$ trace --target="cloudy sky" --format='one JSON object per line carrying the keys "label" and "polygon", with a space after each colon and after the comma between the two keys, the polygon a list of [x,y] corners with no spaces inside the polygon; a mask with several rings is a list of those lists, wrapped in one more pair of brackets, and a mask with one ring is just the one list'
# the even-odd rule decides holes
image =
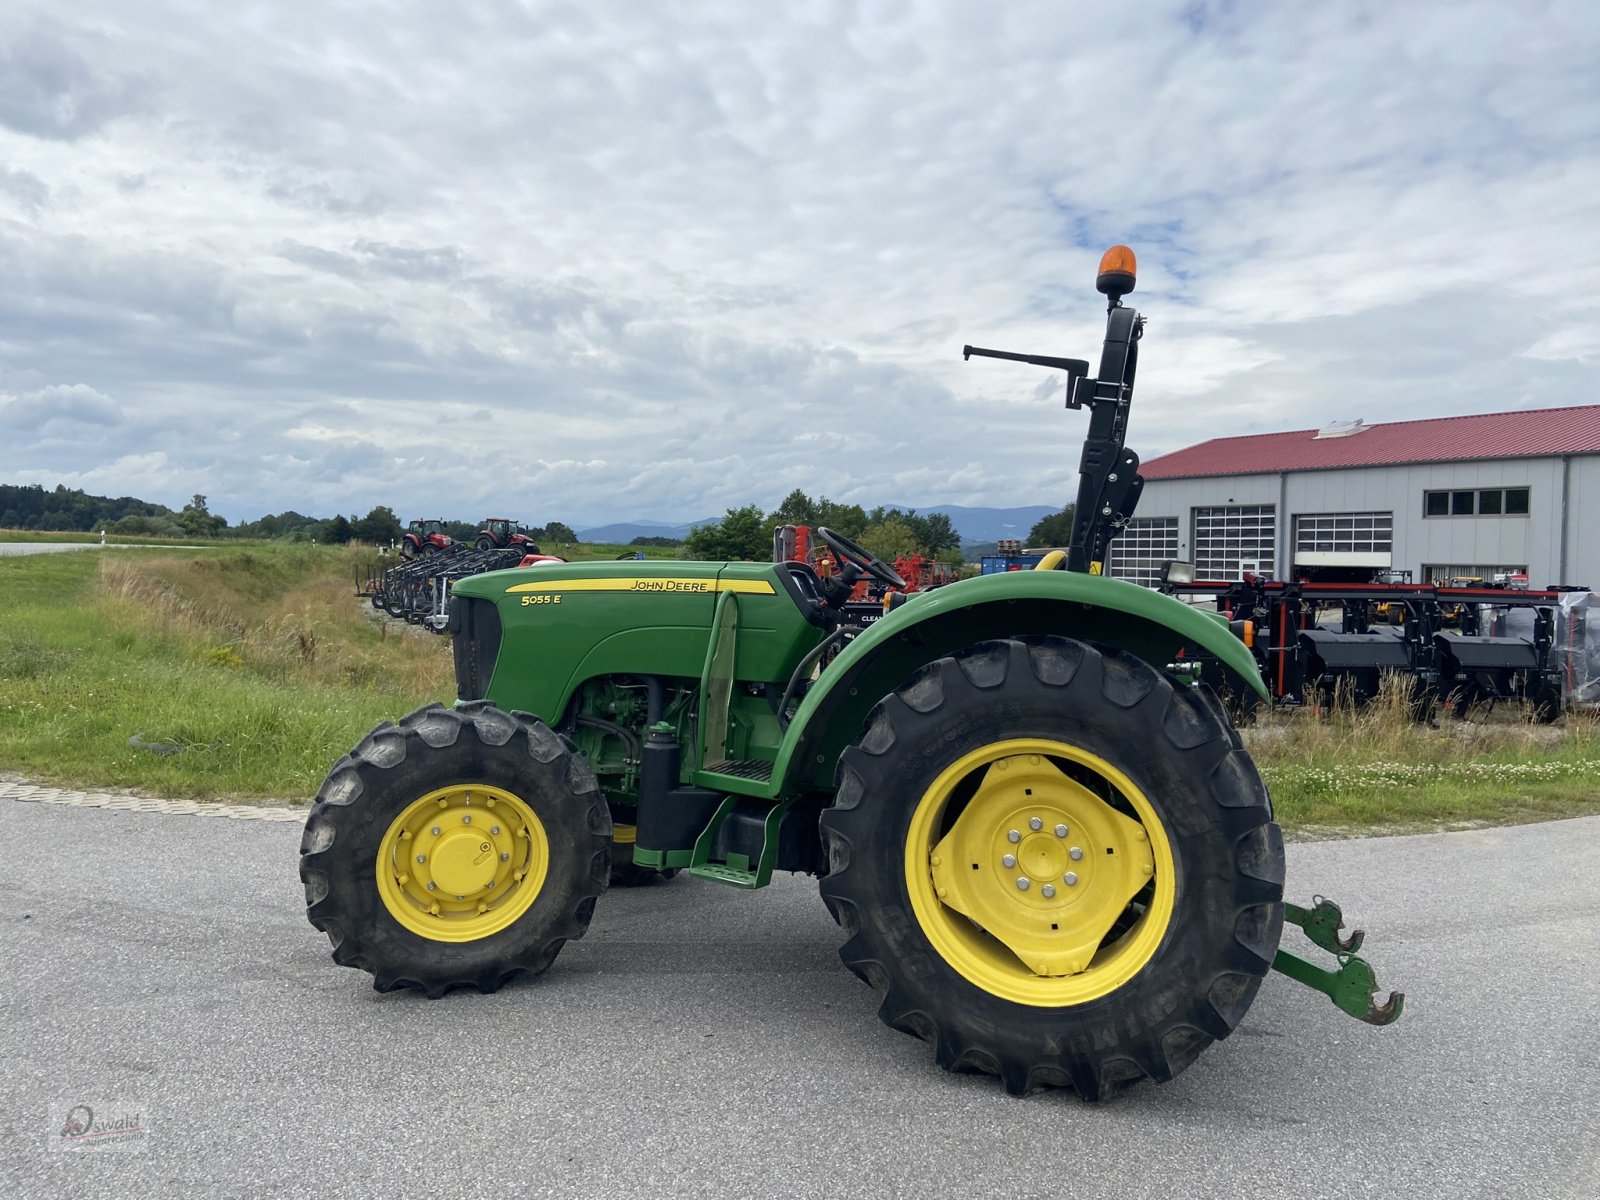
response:
{"label": "cloudy sky", "polygon": [[537,522],[700,518],[741,502],[774,503],[792,487],[868,503],[1057,504],[1069,498],[1085,416],[1065,411],[1048,372],[959,359],[963,342],[1092,358],[1103,328],[1093,272],[1103,246],[1126,241],[1140,253],[1137,305],[1149,318],[1129,442],[1145,457],[1224,434],[1600,401],[1600,8],[1590,0],[1412,3],[1164,2],[716,3],[602,0],[407,5],[14,0],[0,9],[0,481],[56,483],[180,504],[199,491],[233,521],[279,510],[364,512],[376,503],[470,519],[494,509]]}

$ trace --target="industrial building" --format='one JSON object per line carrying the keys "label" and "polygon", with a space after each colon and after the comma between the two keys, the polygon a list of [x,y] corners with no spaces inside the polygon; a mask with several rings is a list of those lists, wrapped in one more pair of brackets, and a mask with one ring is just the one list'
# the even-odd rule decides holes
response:
{"label": "industrial building", "polygon": [[1600,404],[1366,425],[1354,420],[1311,430],[1217,438],[1149,461],[1139,468],[1146,482],[1136,515],[1112,546],[1111,575],[1154,587],[1167,561],[1193,561],[1199,579],[1237,580],[1245,570],[1280,579],[1370,580],[1380,571],[1409,574],[1417,582],[1526,577],[1533,587],[1567,584],[1600,588]]}

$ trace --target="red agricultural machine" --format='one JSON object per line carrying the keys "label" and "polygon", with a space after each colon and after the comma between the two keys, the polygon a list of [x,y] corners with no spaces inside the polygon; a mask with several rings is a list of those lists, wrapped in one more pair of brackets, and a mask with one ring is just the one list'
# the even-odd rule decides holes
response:
{"label": "red agricultural machine", "polygon": [[539,554],[540,550],[530,532],[515,519],[502,517],[487,517],[476,534],[475,547],[480,550],[499,549],[519,547],[529,554]]}
{"label": "red agricultural machine", "polygon": [[409,524],[399,546],[402,558],[413,559],[427,556],[452,546],[455,540],[444,532],[444,521],[440,519],[414,519]]}

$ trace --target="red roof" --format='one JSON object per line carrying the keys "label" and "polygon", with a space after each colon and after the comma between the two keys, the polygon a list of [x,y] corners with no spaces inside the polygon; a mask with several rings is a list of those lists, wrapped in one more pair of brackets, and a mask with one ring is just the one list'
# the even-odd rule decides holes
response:
{"label": "red roof", "polygon": [[1318,438],[1316,429],[1215,439],[1141,463],[1140,473],[1146,480],[1271,473],[1293,470],[1322,470],[1387,465],[1600,453],[1600,404],[1375,424],[1348,435]]}

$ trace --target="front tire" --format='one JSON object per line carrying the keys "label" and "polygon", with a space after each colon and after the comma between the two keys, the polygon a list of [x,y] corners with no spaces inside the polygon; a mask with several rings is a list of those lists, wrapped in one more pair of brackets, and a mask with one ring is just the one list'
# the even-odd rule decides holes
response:
{"label": "front tire", "polygon": [[412,987],[434,998],[457,986],[492,992],[513,977],[543,973],[566,941],[583,936],[608,877],[612,820],[592,771],[560,738],[527,713],[507,713],[479,701],[453,709],[431,704],[395,724],[380,725],[333,767],[319,791],[302,837],[300,867],[310,922],[329,936],[335,962],[370,972],[379,992]]}
{"label": "front tire", "polygon": [[880,1016],[887,1024],[931,1042],[942,1068],[993,1072],[1015,1095],[1048,1085],[1070,1086],[1092,1101],[1140,1079],[1168,1080],[1239,1024],[1271,963],[1282,927],[1283,848],[1264,787],[1209,689],[1177,686],[1133,655],[1060,638],[988,642],[929,665],[875,708],[859,741],[842,755],[836,803],[821,816],[830,872],[822,884],[823,898],[850,936],[840,954],[853,971],[883,994]]}

